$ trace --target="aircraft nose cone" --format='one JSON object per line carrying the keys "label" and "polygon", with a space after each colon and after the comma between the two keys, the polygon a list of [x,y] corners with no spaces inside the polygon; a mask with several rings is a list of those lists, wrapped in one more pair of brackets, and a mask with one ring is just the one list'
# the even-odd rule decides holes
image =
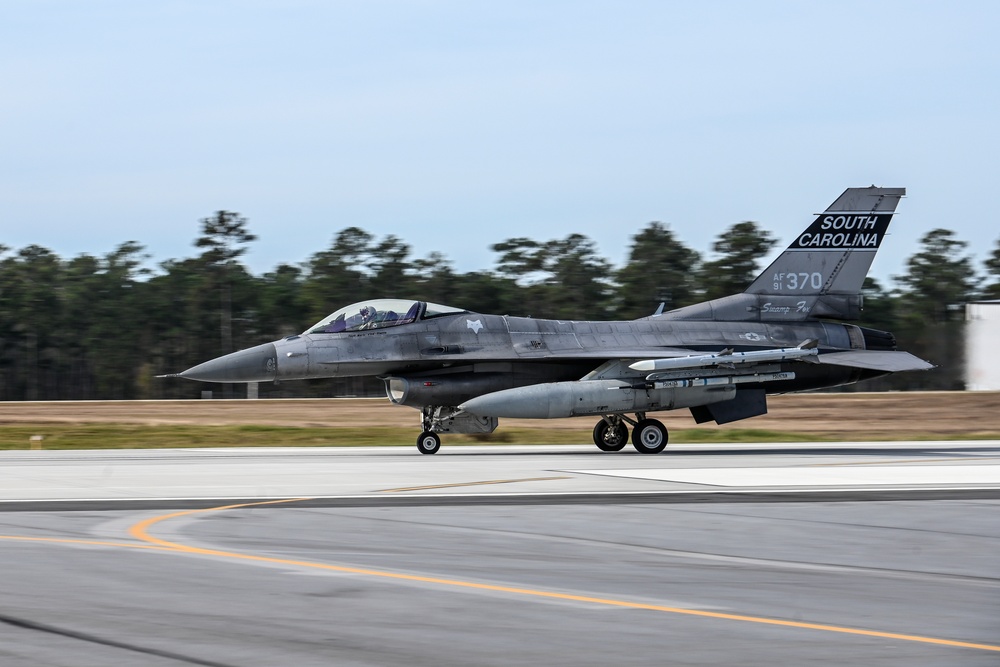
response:
{"label": "aircraft nose cone", "polygon": [[274,380],[277,372],[277,352],[274,343],[268,343],[236,352],[202,363],[180,373],[180,377],[207,382],[257,382]]}

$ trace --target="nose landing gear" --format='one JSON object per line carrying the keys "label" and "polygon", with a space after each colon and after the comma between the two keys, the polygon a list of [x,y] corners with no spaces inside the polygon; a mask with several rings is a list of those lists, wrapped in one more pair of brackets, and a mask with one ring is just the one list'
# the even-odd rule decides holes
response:
{"label": "nose landing gear", "polygon": [[429,455],[434,454],[440,449],[441,443],[440,437],[435,433],[429,431],[425,431],[421,433],[416,442],[418,450],[421,454]]}

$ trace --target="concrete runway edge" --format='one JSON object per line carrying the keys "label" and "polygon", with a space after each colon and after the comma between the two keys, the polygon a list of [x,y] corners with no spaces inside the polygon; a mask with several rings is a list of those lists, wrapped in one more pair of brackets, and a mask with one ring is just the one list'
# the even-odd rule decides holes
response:
{"label": "concrete runway edge", "polygon": [[[897,489],[806,490],[746,492],[677,492],[530,494],[449,494],[445,495],[342,497],[312,497],[281,505],[258,505],[253,509],[384,507],[511,506],[649,504],[680,504],[828,502],[923,501],[958,500],[1000,500],[1000,488],[974,488],[940,489]],[[186,510],[209,509],[224,506],[250,505],[270,500],[285,500],[285,497],[225,498],[156,499],[28,500],[0,501],[0,512]]]}

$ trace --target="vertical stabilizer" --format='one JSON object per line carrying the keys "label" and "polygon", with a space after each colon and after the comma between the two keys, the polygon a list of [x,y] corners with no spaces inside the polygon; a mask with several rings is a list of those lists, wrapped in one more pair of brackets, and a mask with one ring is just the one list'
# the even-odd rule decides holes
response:
{"label": "vertical stabilizer", "polygon": [[861,287],[884,237],[899,200],[905,195],[905,188],[872,188],[849,188],[793,240],[791,244],[743,293],[671,311],[664,316],[674,319],[742,321],[799,321],[813,318],[858,319],[861,308]]}

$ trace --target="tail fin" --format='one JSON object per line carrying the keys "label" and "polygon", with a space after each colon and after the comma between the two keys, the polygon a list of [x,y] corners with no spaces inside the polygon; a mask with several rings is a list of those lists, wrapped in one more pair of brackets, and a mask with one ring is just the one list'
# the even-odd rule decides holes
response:
{"label": "tail fin", "polygon": [[905,195],[905,188],[849,188],[821,214],[792,243],[743,293],[671,311],[663,316],[671,319],[737,321],[798,321],[817,318],[849,320],[859,318],[861,308],[861,287],[884,236],[900,198]]}

